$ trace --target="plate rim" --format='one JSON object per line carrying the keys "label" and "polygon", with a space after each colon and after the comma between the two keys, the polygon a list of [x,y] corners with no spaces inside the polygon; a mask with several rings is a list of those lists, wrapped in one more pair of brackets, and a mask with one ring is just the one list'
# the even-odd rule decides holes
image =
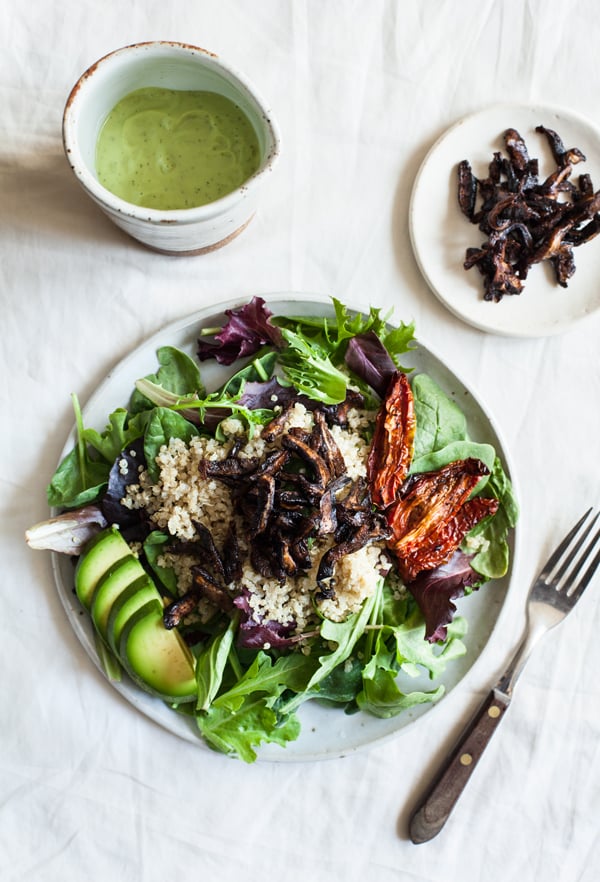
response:
{"label": "plate rim", "polygon": [[[292,748],[301,742],[302,734],[285,749],[267,751],[272,745],[262,745],[257,748],[257,762],[291,763],[319,762],[343,757],[384,744],[412,730],[425,718],[430,719],[440,706],[447,706],[449,700],[474,673],[481,663],[506,610],[514,587],[514,579],[519,558],[521,529],[519,519],[509,538],[510,554],[509,571],[502,579],[507,581],[503,597],[484,644],[457,682],[436,701],[429,704],[409,722],[362,742],[345,746],[341,744],[336,750],[306,751],[295,755]],[[107,676],[95,648],[88,616],[81,616],[79,607],[70,587],[65,584],[61,570],[64,556],[52,551],[51,559],[54,582],[69,623],[86,654],[108,685],[145,717],[173,735],[209,751],[209,747],[188,718],[170,709],[159,699],[153,697],[125,677],[125,682],[112,680]],[[87,413],[94,408],[113,381],[114,373],[123,371],[142,353],[155,348],[161,338],[183,332],[202,321],[249,302],[249,296],[238,296],[200,309],[167,323],[137,344],[115,363],[81,408],[84,421]],[[441,353],[420,334],[415,335],[417,347],[442,364],[448,372],[468,393],[498,440],[500,449],[497,453],[502,459],[517,499],[520,499],[519,482],[513,458],[493,412],[483,405],[478,393],[447,362]],[[274,291],[255,295],[262,297],[267,305],[279,300],[331,307],[331,295],[292,291]],[[59,456],[59,463],[73,446],[76,430],[73,424]],[[359,301],[343,302],[350,310],[366,312],[369,308]],[[334,712],[343,713],[343,709],[335,708]],[[177,720],[184,725],[176,726]]]}
{"label": "plate rim", "polygon": [[600,302],[589,313],[563,318],[556,327],[547,327],[543,330],[537,331],[514,328],[510,330],[495,327],[492,322],[484,322],[471,317],[466,313],[449,302],[434,283],[421,254],[414,227],[415,205],[419,196],[419,188],[432,158],[446,140],[467,123],[502,112],[538,112],[562,116],[592,131],[600,141],[600,127],[584,114],[562,105],[545,102],[509,102],[501,101],[463,115],[448,126],[435,140],[426,152],[415,177],[411,191],[408,208],[408,220],[409,236],[414,257],[420,271],[430,290],[448,311],[463,322],[480,331],[504,338],[527,339],[543,339],[558,335],[573,328],[600,311]]}

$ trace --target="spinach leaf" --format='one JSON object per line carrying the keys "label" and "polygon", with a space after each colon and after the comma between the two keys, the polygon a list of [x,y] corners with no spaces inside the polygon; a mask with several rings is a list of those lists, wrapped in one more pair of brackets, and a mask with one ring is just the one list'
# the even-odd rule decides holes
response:
{"label": "spinach leaf", "polygon": [[510,554],[507,539],[509,532],[517,524],[519,509],[513,487],[504,470],[500,459],[496,458],[486,489],[485,495],[492,496],[499,500],[500,505],[493,518],[486,518],[470,531],[463,545],[465,552],[476,552],[470,566],[483,576],[489,579],[501,578],[507,572]]}
{"label": "spinach leaf", "polygon": [[232,375],[224,385],[217,391],[221,397],[230,396],[234,398],[241,393],[245,384],[249,382],[263,382],[271,378],[278,358],[278,352],[274,350],[268,350],[256,358]]}
{"label": "spinach leaf", "polygon": [[[410,469],[413,474],[437,470],[455,461],[470,458],[470,457],[481,460],[491,472],[496,458],[495,450],[491,445],[478,443],[467,440],[455,440],[441,448],[424,454],[417,458],[413,458]],[[477,485],[478,492],[484,487],[486,478],[482,478]]]}
{"label": "spinach leaf", "polygon": [[119,408],[109,415],[109,421],[103,433],[84,427],[77,398],[73,395],[73,404],[76,417],[77,441],[73,449],[61,461],[47,488],[47,500],[50,507],[77,508],[100,499],[107,487],[111,469],[116,459],[123,450],[144,434],[146,415],[141,415],[130,421],[126,409]]}
{"label": "spinach leaf", "polygon": [[[159,387],[165,392],[170,393],[177,399],[184,397],[204,397],[205,389],[201,379],[199,367],[188,355],[175,347],[166,346],[157,349],[157,356],[159,363],[159,367],[156,373],[148,375],[145,379]],[[148,399],[137,387],[133,392],[130,402],[130,413],[136,413],[153,407],[155,402]]]}
{"label": "spinach leaf", "polygon": [[62,460],[47,487],[46,494],[49,507],[61,508],[76,508],[86,505],[99,499],[107,485],[111,465],[103,461],[94,461],[87,458],[83,475],[81,469],[81,462],[77,448],[73,448]]}
{"label": "spinach leaf", "polygon": [[85,432],[80,405],[77,396],[73,393],[72,400],[76,425],[76,442],[73,450],[64,457],[47,487],[47,500],[50,507],[72,508],[84,506],[98,499],[106,487],[112,462],[98,461],[89,454],[84,436]]}
{"label": "spinach leaf", "polygon": [[172,438],[178,438],[188,443],[199,434],[197,428],[178,413],[168,408],[156,407],[152,412],[147,424],[144,437],[144,451],[148,472],[153,482],[158,480],[160,470],[156,462],[156,458],[162,446],[167,445]]}
{"label": "spinach leaf", "polygon": [[329,674],[323,678],[319,684],[319,692],[316,700],[321,701],[347,705],[347,711],[351,710],[356,698],[362,687],[362,679],[363,665],[358,658],[352,656],[339,665]]}
{"label": "spinach leaf", "polygon": [[158,530],[153,530],[146,538],[143,543],[143,551],[148,565],[161,584],[168,592],[171,596],[176,596],[177,590],[177,578],[175,572],[169,568],[161,566],[158,562],[160,557],[171,540],[171,538],[168,534]]}
{"label": "spinach leaf", "polygon": [[431,377],[425,374],[419,374],[412,380],[416,425],[414,459],[418,461],[422,457],[442,449],[453,442],[468,440],[466,417],[455,403],[444,393]]}

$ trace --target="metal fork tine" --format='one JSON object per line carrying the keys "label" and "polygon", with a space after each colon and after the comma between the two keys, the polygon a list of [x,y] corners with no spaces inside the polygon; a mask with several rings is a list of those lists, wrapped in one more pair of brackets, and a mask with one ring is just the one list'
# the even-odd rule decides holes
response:
{"label": "metal fork tine", "polygon": [[[579,537],[577,542],[572,550],[567,557],[562,565],[555,574],[552,580],[552,584],[558,588],[563,578],[576,558],[579,557],[582,564],[593,548],[597,538],[598,533],[589,544],[584,553],[580,554],[584,542],[590,535],[598,518],[598,512]],[[571,578],[577,574],[577,569],[571,574]]]}
{"label": "metal fork tine", "polygon": [[552,554],[544,566],[542,571],[539,575],[539,579],[545,581],[549,576],[561,559],[563,554],[568,548],[581,527],[591,513],[592,508],[589,508],[579,521],[565,537]]}
{"label": "metal fork tine", "polygon": [[[600,563],[600,547],[591,562],[577,584],[569,594],[570,599],[574,602],[578,599],[592,579]],[[588,556],[600,538],[600,530],[598,530],[586,549],[584,556],[582,558],[582,564],[586,561]]]}

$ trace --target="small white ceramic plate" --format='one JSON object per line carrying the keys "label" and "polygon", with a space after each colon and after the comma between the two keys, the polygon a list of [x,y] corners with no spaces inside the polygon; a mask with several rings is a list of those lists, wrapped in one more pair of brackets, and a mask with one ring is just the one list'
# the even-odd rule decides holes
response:
{"label": "small white ceramic plate", "polygon": [[[379,719],[365,713],[346,715],[343,710],[308,702],[298,710],[302,728],[299,739],[283,749],[276,745],[264,745],[258,749],[259,759],[282,761],[318,760],[340,756],[391,737],[420,718],[435,712],[436,705],[420,705],[390,719]],[[127,405],[135,380],[155,371],[157,366],[156,349],[166,345],[178,347],[194,358],[200,328],[220,326],[227,320],[223,310],[242,305],[238,301],[220,304],[218,314],[213,305],[165,328],[142,344],[118,364],[96,391],[83,410],[84,426],[103,430],[108,414],[118,407]],[[506,576],[457,601],[458,613],[467,617],[469,628],[466,638],[467,654],[449,664],[443,675],[434,682],[424,676],[410,681],[412,689],[431,690],[443,682],[447,695],[458,685],[485,649],[504,603],[515,561],[515,535],[511,539],[511,568]],[[510,466],[506,449],[490,416],[471,391],[420,339],[418,348],[403,356],[403,362],[421,372],[427,372],[459,405],[466,417],[471,438],[493,444],[514,484],[514,473]],[[111,683],[134,707],[171,732],[206,749],[193,720],[170,709],[166,704],[144,692],[125,676],[122,681]],[[53,554],[53,568],[58,592],[70,623],[89,657],[102,672],[90,617],[84,616],[73,590],[73,565],[67,555]],[[300,294],[264,296],[268,306],[275,315],[334,315],[331,301]],[[213,362],[202,362],[202,377],[208,389],[217,388],[231,373],[234,368],[224,368]],[[61,458],[72,449],[75,439],[74,431],[66,442]]]}
{"label": "small white ceramic plate", "polygon": [[495,106],[460,120],[437,141],[426,156],[415,181],[410,206],[410,234],[416,259],[429,286],[450,311],[463,320],[481,330],[507,336],[540,337],[559,333],[600,308],[600,237],[574,249],[576,271],[565,290],[555,282],[553,269],[548,261],[531,268],[522,293],[517,296],[506,296],[498,303],[483,300],[483,280],[476,266],[467,271],[463,267],[466,248],[481,246],[486,236],[460,212],[457,200],[457,165],[464,159],[468,160],[476,177],[485,178],[494,150],[506,154],[502,135],[508,127],[517,129],[527,144],[530,157],[540,159],[540,180],[556,168],[545,137],[534,130],[540,124],[557,132],[567,148],[578,147],[587,159],[575,167],[571,179],[576,183],[581,172],[590,173],[595,190],[600,189],[600,130],[583,118],[567,110],[537,106],[506,105]]}

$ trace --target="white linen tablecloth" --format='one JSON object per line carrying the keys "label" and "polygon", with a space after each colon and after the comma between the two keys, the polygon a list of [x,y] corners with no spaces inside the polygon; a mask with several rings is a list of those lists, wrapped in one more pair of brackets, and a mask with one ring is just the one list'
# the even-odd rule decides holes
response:
{"label": "white linen tablecloth", "polygon": [[[598,881],[600,875],[600,583],[532,658],[518,686],[514,702],[445,829],[431,843],[415,846],[406,838],[407,815],[438,761],[501,669],[524,624],[523,603],[530,580],[556,541],[586,507],[599,501],[600,376],[598,362],[599,314],[547,340],[486,335],[455,319],[430,292],[415,264],[408,233],[408,202],[415,175],[429,147],[448,126],[466,114],[504,100],[569,107],[600,125],[600,7],[595,0],[421,0],[356,2],[205,0],[4,3],[0,5],[0,239],[2,568],[0,774],[0,880],[78,880],[249,879],[438,882]],[[494,416],[513,456],[522,506],[520,553],[510,597],[486,651],[463,682],[431,715],[393,740],[341,759],[311,764],[257,762],[251,767],[181,741],[136,712],[104,680],[84,654],[56,596],[49,555],[26,548],[25,528],[47,516],[45,488],[72,424],[71,391],[84,400],[128,351],[162,326],[213,302],[277,291],[314,292],[396,309],[476,391]],[[153,39],[179,40],[209,48],[246,74],[270,103],[283,135],[283,153],[255,220],[234,243],[205,257],[173,258],[153,253],[131,241],[99,213],[75,182],[61,148],[61,115],[68,92],[81,72],[107,52],[126,44]]]}

